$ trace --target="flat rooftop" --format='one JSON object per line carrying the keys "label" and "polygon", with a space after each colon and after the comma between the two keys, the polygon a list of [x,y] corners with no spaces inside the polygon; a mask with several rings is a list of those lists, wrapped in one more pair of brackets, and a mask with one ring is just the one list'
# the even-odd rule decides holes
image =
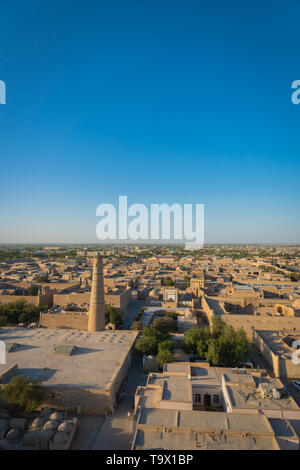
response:
{"label": "flat rooftop", "polygon": [[162,387],[162,400],[165,401],[179,402],[192,403],[192,388],[191,383],[186,376],[177,375],[159,374],[153,374],[148,377],[148,385],[158,386]]}
{"label": "flat rooftop", "polygon": [[[259,394],[257,388],[255,389],[251,386],[244,384],[239,386],[231,385],[226,385],[230,400],[233,408],[244,409],[253,409],[276,410],[287,411],[285,410],[294,411],[299,411],[299,407],[292,397],[278,399],[270,398],[262,398]],[[274,384],[274,388],[277,388],[275,382]]]}
{"label": "flat rooftop", "polygon": [[[289,348],[287,344],[284,341],[284,336],[280,335],[279,332],[275,331],[257,330],[257,331],[269,348],[276,354],[280,354],[283,358],[287,359],[291,359],[294,349]],[[299,339],[300,330],[296,331],[293,332],[293,336],[289,335],[292,337],[295,336],[294,340]]]}
{"label": "flat rooftop", "polygon": [[268,437],[248,436],[243,437],[237,436],[216,435],[198,432],[185,434],[174,431],[169,432],[159,431],[154,431],[138,429],[133,449],[142,450],[153,450],[157,449],[176,450],[280,450],[275,437]]}
{"label": "flat rooftop", "polygon": [[222,430],[232,432],[242,432],[254,433],[267,436],[271,436],[275,434],[278,436],[290,435],[294,435],[292,431],[285,422],[280,419],[275,419],[274,430],[267,417],[263,414],[247,414],[206,411],[195,411],[158,409],[142,408],[139,425],[152,427],[175,427],[184,430],[190,430],[206,432],[216,432]]}
{"label": "flat rooftop", "polygon": [[[1,375],[1,368],[16,364],[18,368],[17,374],[34,377],[42,381],[43,385],[48,387],[75,388],[109,390],[117,371],[122,367],[138,333],[134,331],[114,330],[107,330],[96,332],[92,332],[69,329],[58,329],[38,328],[34,329],[8,328],[0,328],[0,339],[8,343],[14,343],[15,347],[6,354],[6,366],[0,366],[0,377]],[[66,347],[72,345],[76,348]]]}

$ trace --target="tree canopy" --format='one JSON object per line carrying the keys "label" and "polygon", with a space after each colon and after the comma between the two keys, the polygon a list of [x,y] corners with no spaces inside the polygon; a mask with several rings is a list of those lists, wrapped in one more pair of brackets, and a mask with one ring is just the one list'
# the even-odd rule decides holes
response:
{"label": "tree canopy", "polygon": [[3,400],[10,404],[16,405],[20,409],[28,413],[35,411],[38,407],[43,401],[45,393],[45,391],[38,380],[27,377],[20,375],[12,378],[9,384],[3,386],[0,392],[0,395]]}
{"label": "tree canopy", "polygon": [[248,350],[248,345],[245,333],[243,329],[235,330],[218,317],[213,317],[211,328],[205,327],[200,329],[192,328],[185,333],[185,337],[184,348],[187,353],[196,354],[206,359],[211,365],[225,367],[235,367],[246,361]]}
{"label": "tree canopy", "polygon": [[28,323],[39,320],[39,316],[40,312],[48,309],[50,307],[45,306],[30,304],[24,299],[22,299],[12,302],[6,304],[0,305],[0,324],[4,326],[8,324],[17,324],[21,322]]}
{"label": "tree canopy", "polygon": [[121,309],[114,307],[110,305],[105,305],[105,324],[111,323],[117,327],[115,328],[117,328],[123,325],[123,312]]}

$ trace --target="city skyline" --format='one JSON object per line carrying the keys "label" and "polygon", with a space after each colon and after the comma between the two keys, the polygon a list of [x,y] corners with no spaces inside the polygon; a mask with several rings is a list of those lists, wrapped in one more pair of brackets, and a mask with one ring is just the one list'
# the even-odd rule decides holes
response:
{"label": "city skyline", "polygon": [[5,21],[0,32],[0,79],[6,83],[6,105],[0,105],[1,202],[1,222],[0,243],[96,243],[97,205],[104,203],[116,203],[119,194],[127,194],[130,203],[203,203],[205,207],[205,243],[255,243],[294,244],[300,241],[298,173],[300,169],[299,142],[300,106],[292,103],[292,82],[300,78],[299,62],[297,56],[299,41],[300,6],[293,0],[289,10],[278,1],[272,2],[272,11],[268,2],[246,1],[242,6],[236,1],[223,2],[218,0],[206,4],[194,1],[183,2],[108,2],[44,2],[33,1],[4,2],[1,7]]}

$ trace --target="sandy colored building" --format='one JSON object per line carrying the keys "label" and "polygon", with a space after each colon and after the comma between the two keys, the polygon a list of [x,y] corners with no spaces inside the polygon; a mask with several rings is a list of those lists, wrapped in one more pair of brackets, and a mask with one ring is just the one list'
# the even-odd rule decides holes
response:
{"label": "sandy colored building", "polygon": [[[42,328],[32,329],[10,328],[0,328],[0,339],[5,342],[10,351],[6,355],[7,364],[4,366],[0,365],[0,377],[4,371],[3,384],[13,375],[21,374],[39,379],[47,390],[46,405],[53,407],[74,412],[80,408],[83,414],[92,415],[102,415],[112,412],[115,402],[117,393],[128,371],[131,361],[131,352],[138,333],[131,331],[98,331],[94,332],[60,329],[46,329]],[[12,369],[12,375],[8,372]]]}
{"label": "sandy colored building", "polygon": [[150,373],[145,387],[138,387],[135,397],[135,413],[133,425],[133,440],[132,449],[137,450],[153,449],[208,450],[260,450],[299,449],[299,438],[292,423],[300,424],[300,409],[292,397],[272,399],[262,397],[261,384],[280,389],[284,386],[280,381],[271,379],[261,370],[238,372],[232,369],[210,367],[205,363],[174,363],[165,365],[163,373]]}
{"label": "sandy colored building", "polygon": [[298,350],[298,348],[293,346],[294,342],[298,341],[300,345],[300,330],[296,331],[280,331],[258,330],[253,329],[253,342],[273,369],[275,376],[278,377],[299,378],[300,374],[300,356],[296,363],[294,357]]}

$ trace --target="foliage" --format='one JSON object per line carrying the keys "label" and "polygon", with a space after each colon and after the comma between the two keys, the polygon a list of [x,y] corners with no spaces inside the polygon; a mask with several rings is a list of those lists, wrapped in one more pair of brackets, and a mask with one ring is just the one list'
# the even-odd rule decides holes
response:
{"label": "foliage", "polygon": [[117,327],[119,327],[123,325],[123,311],[110,305],[105,305],[105,324],[111,323]]}
{"label": "foliage", "polygon": [[165,318],[156,318],[153,323],[153,327],[160,333],[165,334],[163,333],[176,332],[177,330],[177,321],[172,318],[168,317],[163,317]]}
{"label": "foliage", "polygon": [[1,398],[3,398],[7,403],[16,405],[22,410],[28,413],[35,411],[38,407],[43,401],[45,392],[44,388],[40,384],[40,383],[37,379],[33,379],[20,375],[12,378],[9,384],[3,386],[0,392]]}
{"label": "foliage", "polygon": [[209,329],[209,327],[206,327],[202,328],[192,328],[186,331],[185,334],[184,349],[186,353],[195,354],[197,354],[198,342],[202,341],[206,342],[210,334]]}
{"label": "foliage", "polygon": [[242,328],[236,332],[232,327],[228,325],[222,320],[214,316],[211,327],[212,328],[206,327],[200,329],[192,328],[185,333],[185,339],[184,348],[187,353],[197,354],[204,357],[211,365],[225,367],[234,367],[239,365],[245,361],[248,353],[248,346],[245,332]]}
{"label": "foliage", "polygon": [[131,329],[134,330],[142,331],[141,330],[143,329],[143,325],[141,321],[134,321],[132,325],[131,324]]}
{"label": "foliage", "polygon": [[171,277],[167,276],[164,281],[164,285],[167,286],[174,286],[174,281],[172,281]]}
{"label": "foliage", "polygon": [[155,336],[151,336],[143,335],[137,339],[135,346],[136,349],[142,353],[146,355],[150,355],[150,354],[154,355],[157,354],[158,348],[158,340]]}
{"label": "foliage", "polygon": [[147,327],[143,329],[140,337],[136,340],[135,348],[142,353],[148,355],[150,354],[155,355],[157,354],[160,343],[164,342],[169,339],[167,334],[163,334],[152,327]]}
{"label": "foliage", "polygon": [[172,352],[174,347],[172,340],[168,339],[167,339],[163,341],[162,340],[159,344],[158,342],[158,352],[160,352],[164,350],[167,350]]}
{"label": "foliage", "polygon": [[0,253],[0,261],[4,260],[15,259],[21,258],[22,256],[19,250],[11,250],[5,251],[7,250],[1,250]]}
{"label": "foliage", "polygon": [[36,282],[43,283],[48,283],[49,281],[48,275],[46,274],[39,276],[36,280]]}
{"label": "foliage", "polygon": [[39,287],[34,285],[31,285],[27,290],[27,295],[32,296],[37,296],[39,292]]}
{"label": "foliage", "polygon": [[31,322],[38,321],[40,312],[48,309],[48,306],[43,306],[31,304],[28,304],[25,299],[22,299],[17,301],[8,303],[0,306],[0,322],[2,322],[2,327],[6,324],[17,324],[21,322],[29,323]]}
{"label": "foliage", "polygon": [[175,320],[177,320],[178,314],[176,312],[172,311],[168,311],[167,313],[166,311],[165,317],[169,317]]}
{"label": "foliage", "polygon": [[158,364],[162,369],[165,363],[167,363],[172,362],[174,358],[173,355],[172,351],[171,351],[168,349],[160,349],[156,357],[156,360]]}

